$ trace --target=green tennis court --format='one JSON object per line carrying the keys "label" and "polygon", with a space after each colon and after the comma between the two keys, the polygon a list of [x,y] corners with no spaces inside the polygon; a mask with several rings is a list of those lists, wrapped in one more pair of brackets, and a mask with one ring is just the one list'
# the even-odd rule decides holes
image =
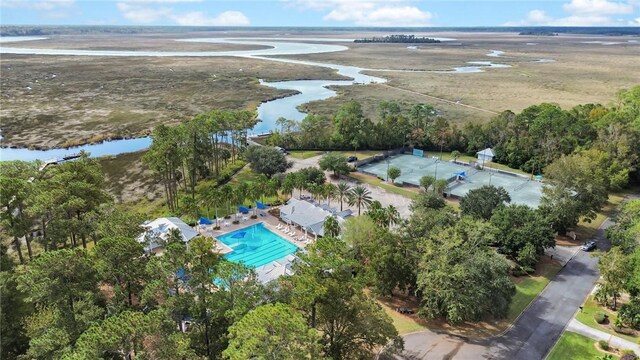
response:
{"label": "green tennis court", "polygon": [[398,167],[401,171],[401,176],[394,181],[399,184],[414,186],[419,186],[421,177],[430,175],[438,179],[448,180],[449,185],[445,192],[455,197],[462,197],[470,190],[486,185],[501,186],[509,192],[513,203],[523,204],[533,207],[538,207],[542,194],[542,183],[517,174],[491,169],[488,164],[483,171],[468,165],[463,165],[449,161],[443,161],[436,158],[430,158],[403,154],[390,157],[384,160],[360,166],[358,170],[363,173],[379,177],[386,180],[388,167]]}

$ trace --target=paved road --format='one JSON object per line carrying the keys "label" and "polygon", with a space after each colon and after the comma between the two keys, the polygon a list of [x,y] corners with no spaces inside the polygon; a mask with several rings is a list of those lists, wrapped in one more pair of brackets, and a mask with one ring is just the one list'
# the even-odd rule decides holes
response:
{"label": "paved road", "polygon": [[[490,339],[474,340],[426,331],[405,335],[405,352],[396,358],[401,359],[503,359],[536,360],[542,359],[553,346],[598,279],[597,266],[597,258],[592,257],[591,254],[580,251],[563,268],[514,324],[512,328],[501,337]],[[613,224],[607,219],[596,233],[594,238],[600,249],[607,249],[610,245],[604,236],[604,229]]]}

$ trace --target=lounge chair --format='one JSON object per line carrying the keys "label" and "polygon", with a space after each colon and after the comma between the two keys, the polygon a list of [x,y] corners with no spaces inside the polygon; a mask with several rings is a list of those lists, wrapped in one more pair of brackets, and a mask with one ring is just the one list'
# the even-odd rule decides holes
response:
{"label": "lounge chair", "polygon": [[295,231],[290,231],[288,234],[288,235],[293,236],[297,235],[296,234]]}

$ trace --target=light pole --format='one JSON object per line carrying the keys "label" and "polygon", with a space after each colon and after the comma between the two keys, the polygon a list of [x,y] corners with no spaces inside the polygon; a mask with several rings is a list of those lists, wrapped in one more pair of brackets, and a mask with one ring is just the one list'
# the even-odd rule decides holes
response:
{"label": "light pole", "polygon": [[388,182],[389,174],[389,172],[390,162],[388,158],[386,159],[387,167],[387,171],[386,182]]}

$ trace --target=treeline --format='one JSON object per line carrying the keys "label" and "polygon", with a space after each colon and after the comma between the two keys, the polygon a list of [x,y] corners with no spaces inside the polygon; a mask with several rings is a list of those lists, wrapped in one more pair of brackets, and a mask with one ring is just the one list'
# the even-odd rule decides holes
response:
{"label": "treeline", "polygon": [[414,35],[408,35],[401,34],[397,35],[390,35],[382,37],[376,37],[357,39],[354,40],[354,43],[440,43],[441,41],[433,38],[423,37],[417,37]]}
{"label": "treeline", "polygon": [[558,33],[553,32],[549,31],[522,31],[524,32],[520,32],[519,35],[536,36],[558,36]]}
{"label": "treeline", "polygon": [[370,119],[364,116],[361,105],[354,100],[343,105],[332,118],[311,114],[299,122],[280,119],[278,131],[270,136],[268,143],[292,149],[388,149],[406,146],[435,151],[458,151],[472,155],[485,148],[492,147],[496,155],[493,161],[536,174],[542,173],[544,168],[562,156],[586,150],[592,150],[604,154],[608,169],[619,174],[611,180],[614,188],[624,186],[631,180],[638,181],[638,155],[640,151],[640,85],[629,90],[620,92],[615,102],[610,106],[595,104],[579,105],[566,111],[556,104],[543,103],[526,108],[518,114],[507,110],[485,124],[467,124],[461,129],[438,114],[435,108],[427,104],[406,105],[395,102],[383,102],[379,104],[377,119]]}
{"label": "treeline", "polygon": [[257,121],[253,112],[245,111],[212,111],[205,114],[201,114],[186,122],[174,127],[160,125],[151,133],[152,144],[142,160],[152,169],[163,185],[166,203],[170,211],[176,211],[180,206],[179,189],[190,195],[193,200],[196,196],[196,186],[199,180],[215,176],[221,182],[227,182],[233,174],[223,169],[229,162],[234,163],[247,144],[247,131],[255,125]]}

